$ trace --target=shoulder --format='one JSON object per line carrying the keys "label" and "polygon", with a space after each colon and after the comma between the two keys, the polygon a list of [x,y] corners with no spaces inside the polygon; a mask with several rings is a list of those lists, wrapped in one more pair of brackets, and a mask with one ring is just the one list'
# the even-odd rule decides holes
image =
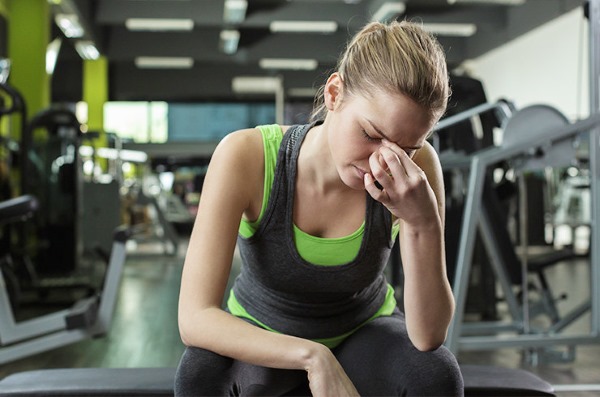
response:
{"label": "shoulder", "polygon": [[445,216],[445,192],[442,167],[437,153],[433,147],[429,142],[425,142],[425,145],[415,153],[413,160],[424,172],[429,183],[435,194],[438,204],[438,209],[443,223],[444,222]]}
{"label": "shoulder", "polygon": [[[211,162],[219,162],[223,160],[237,164],[258,164],[262,168],[264,153],[264,139],[269,136],[269,133],[264,134],[259,127],[253,128],[243,129],[232,132],[227,135],[220,141],[215,150],[212,157]],[[285,134],[290,127],[286,125],[272,125],[279,129],[281,134]]]}
{"label": "shoulder", "polygon": [[217,146],[214,153],[215,155],[226,154],[234,154],[232,153],[243,154],[240,152],[249,152],[251,155],[254,149],[262,150],[262,136],[261,131],[257,128],[248,128],[231,132],[222,139]]}
{"label": "shoulder", "polygon": [[423,147],[418,150],[413,157],[413,161],[425,172],[428,177],[438,175],[440,175],[442,171],[440,161],[437,153],[433,147],[430,143],[426,141]]}
{"label": "shoulder", "polygon": [[230,181],[234,181],[238,184],[245,181],[250,182],[255,174],[259,176],[264,164],[263,157],[263,145],[261,132],[256,128],[250,128],[232,132],[223,138],[216,147],[211,158],[208,172],[217,175]]}

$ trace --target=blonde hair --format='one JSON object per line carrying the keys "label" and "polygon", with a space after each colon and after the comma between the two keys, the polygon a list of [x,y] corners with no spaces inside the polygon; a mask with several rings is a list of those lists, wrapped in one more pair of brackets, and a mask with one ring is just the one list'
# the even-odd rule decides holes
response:
{"label": "blonde hair", "polygon": [[[399,93],[407,96],[428,111],[432,119],[436,120],[442,116],[446,108],[450,90],[444,51],[436,39],[418,24],[406,21],[394,21],[389,23],[372,22],[361,29],[348,44],[337,65],[337,70],[341,77],[344,85],[343,92],[350,95],[371,95],[380,90],[393,94]],[[323,86],[316,96],[314,111],[311,116],[312,120],[323,119],[328,111],[323,102]]]}

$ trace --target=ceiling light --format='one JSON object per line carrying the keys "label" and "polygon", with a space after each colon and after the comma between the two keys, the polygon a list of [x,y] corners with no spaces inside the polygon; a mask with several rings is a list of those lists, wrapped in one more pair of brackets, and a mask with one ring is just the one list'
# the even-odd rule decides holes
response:
{"label": "ceiling light", "polygon": [[223,19],[225,23],[236,24],[240,23],[244,21],[247,9],[248,4],[246,0],[225,0],[224,6],[224,10]]}
{"label": "ceiling light", "polygon": [[317,91],[315,88],[310,87],[306,88],[301,87],[299,88],[291,88],[287,90],[287,93],[289,97],[305,97],[312,98],[316,95]]}
{"label": "ceiling light", "polygon": [[301,70],[315,70],[318,65],[318,61],[315,59],[297,59],[275,58],[264,58],[259,60],[259,66],[264,69],[278,69]]}
{"label": "ceiling light", "polygon": [[475,24],[467,23],[425,23],[421,26],[427,31],[434,34],[442,36],[452,36],[467,37],[471,36],[475,34],[477,30],[477,26]]}
{"label": "ceiling light", "polygon": [[59,37],[57,37],[47,45],[45,64],[46,62],[46,71],[48,75],[52,75],[54,71],[58,57],[59,52],[61,47],[62,41]]}
{"label": "ceiling light", "polygon": [[270,23],[270,31],[274,33],[281,32],[308,33],[332,33],[336,31],[338,27],[337,22],[333,21],[274,21]]}
{"label": "ceiling light", "polygon": [[193,30],[194,22],[192,19],[172,19],[150,18],[130,18],[126,20],[125,24],[128,29],[132,31],[189,31]]}
{"label": "ceiling light", "polygon": [[60,29],[67,38],[79,38],[84,36],[84,30],[81,24],[80,24],[78,16],[74,14],[64,14],[56,14],[55,18],[55,22]]}
{"label": "ceiling light", "polygon": [[239,44],[240,34],[237,30],[228,29],[220,31],[220,36],[219,47],[221,51],[227,54],[232,54],[236,53]]}
{"label": "ceiling light", "polygon": [[93,42],[88,40],[80,40],[75,42],[75,49],[82,59],[87,60],[95,60],[99,58],[100,54],[98,50],[95,46]]}
{"label": "ceiling light", "polygon": [[232,79],[232,90],[236,93],[275,93],[282,87],[282,80],[278,77],[265,77],[243,76],[239,76]]}
{"label": "ceiling light", "polygon": [[385,2],[373,13],[372,18],[373,21],[378,21],[382,22],[390,20],[395,18],[399,15],[403,14],[406,8],[405,3],[396,1],[394,2],[389,1]]}
{"label": "ceiling light", "polygon": [[138,68],[172,68],[185,69],[193,67],[194,63],[193,58],[189,57],[135,57],[135,63]]}

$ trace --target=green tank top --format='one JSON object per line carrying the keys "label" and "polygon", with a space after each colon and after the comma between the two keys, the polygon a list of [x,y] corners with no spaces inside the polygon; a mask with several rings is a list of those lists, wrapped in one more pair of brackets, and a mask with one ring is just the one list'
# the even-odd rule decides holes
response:
{"label": "green tank top", "polygon": [[[350,235],[337,238],[322,238],[309,235],[294,225],[294,239],[299,255],[306,261],[315,265],[326,266],[335,266],[350,262],[357,254],[360,248],[365,227],[364,223]],[[261,132],[263,140],[265,167],[263,195],[263,201],[258,220],[251,222],[242,219],[239,228],[239,234],[246,238],[251,237],[258,228],[267,207],[275,172],[277,156],[284,133],[278,124],[257,127]],[[267,329],[271,329],[253,317],[240,305],[232,290],[227,303],[228,309],[233,315],[251,320]],[[393,287],[388,284],[388,291],[383,305],[369,321],[380,316],[390,315],[396,306]],[[344,339],[352,334],[354,330],[337,337],[315,340],[331,348],[340,344]],[[399,230],[399,225],[393,225],[391,234],[396,237]]]}

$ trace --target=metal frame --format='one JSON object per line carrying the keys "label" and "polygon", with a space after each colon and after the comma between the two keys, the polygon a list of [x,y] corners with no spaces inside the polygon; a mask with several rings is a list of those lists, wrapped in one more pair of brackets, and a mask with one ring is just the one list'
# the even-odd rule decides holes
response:
{"label": "metal frame", "polygon": [[[459,350],[485,350],[506,347],[543,348],[553,345],[574,345],[600,342],[600,0],[589,0],[587,3],[590,32],[590,117],[572,124],[542,131],[533,131],[530,135],[505,144],[501,147],[487,149],[475,154],[471,157],[450,156],[446,165],[450,167],[468,168],[470,170],[468,188],[468,195],[466,200],[458,252],[457,267],[453,285],[456,303],[455,315],[449,329],[446,344],[449,349],[455,353]],[[532,149],[548,147],[576,137],[583,132],[589,132],[590,151],[589,156],[591,195],[590,290],[589,302],[585,302],[574,309],[543,333],[534,333],[496,336],[466,336],[467,331],[484,330],[485,326],[463,324],[463,318],[476,234],[479,227],[486,248],[493,256],[494,246],[493,236],[489,234],[490,225],[479,205],[482,199],[483,187],[487,167],[502,160],[521,158],[526,159],[532,153]],[[591,316],[590,333],[563,335],[557,333],[589,309]],[[445,120],[437,126],[438,130],[488,110],[485,104]],[[508,301],[510,311],[515,322],[503,326],[506,330],[523,328],[521,312],[513,307],[515,302]],[[502,330],[502,324],[489,324],[488,328],[497,332]],[[495,260],[491,263],[498,275],[498,265]],[[510,286],[503,285],[501,276],[500,281],[504,290]],[[495,108],[496,104],[487,107]]]}
{"label": "metal frame", "polygon": [[[591,202],[592,236],[591,240],[592,250],[591,254],[592,272],[592,284],[597,287],[593,288],[591,297],[592,303],[596,306],[600,304],[600,292],[599,288],[600,276],[600,160],[600,126],[598,125],[590,132],[590,168]],[[600,112],[600,0],[588,0],[589,11],[590,40],[590,114]],[[592,312],[592,319],[591,317],[592,328],[597,334],[600,329],[600,311],[596,308]]]}
{"label": "metal frame", "polygon": [[[463,317],[477,229],[481,228],[487,248],[493,248],[493,236],[488,233],[490,226],[484,216],[480,205],[487,168],[503,160],[531,157],[532,149],[549,147],[588,131],[595,142],[598,142],[598,129],[600,125],[600,114],[595,114],[589,118],[569,125],[541,131],[535,131],[519,140],[500,147],[485,149],[473,155],[470,159],[470,167],[468,189],[459,244],[456,273],[453,286],[456,304],[456,311],[448,333],[446,346],[455,353],[460,349],[482,350],[503,347],[544,347],[550,344],[568,344],[600,342],[600,336],[597,318],[600,311],[600,267],[599,254],[600,244],[595,240],[591,248],[591,264],[592,270],[591,283],[592,293],[590,306],[593,320],[591,334],[575,335],[523,334],[512,336],[463,336]],[[600,230],[600,223],[596,208],[592,215],[592,235],[597,239],[596,230]],[[593,203],[599,201],[597,183],[592,198]],[[592,168],[592,180],[597,182],[598,168]]]}
{"label": "metal frame", "polygon": [[[3,276],[0,272],[0,365],[28,356],[104,334],[109,330],[111,325],[126,256],[125,244],[129,234],[128,230],[118,229],[115,233],[115,237],[102,291],[99,296],[88,298],[79,302],[70,309],[64,310],[21,322],[16,322],[12,311]],[[69,325],[69,319],[74,316],[86,317],[80,325]],[[91,320],[91,324],[86,323]]]}

